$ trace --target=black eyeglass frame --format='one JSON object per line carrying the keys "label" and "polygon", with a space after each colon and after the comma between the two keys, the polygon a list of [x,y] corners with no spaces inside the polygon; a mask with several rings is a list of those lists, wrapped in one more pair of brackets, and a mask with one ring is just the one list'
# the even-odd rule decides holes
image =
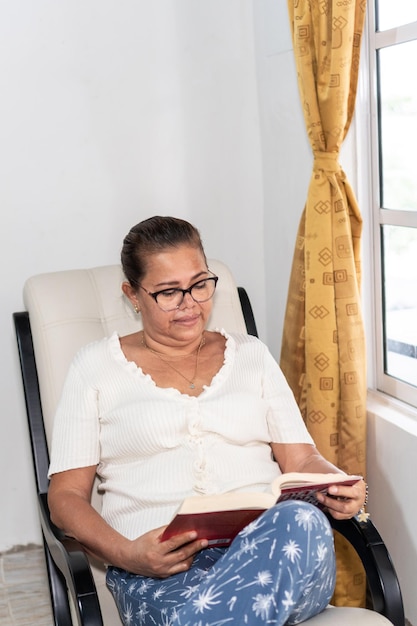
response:
{"label": "black eyeglass frame", "polygon": [[[192,284],[189,288],[185,289],[179,288],[168,288],[160,290],[156,292],[150,292],[140,284],[138,286],[154,299],[156,303],[161,310],[165,312],[169,312],[178,309],[181,305],[183,301],[186,294],[188,293],[195,303],[203,303],[209,301],[214,295],[219,277],[215,275],[209,277],[201,279]],[[167,291],[174,292],[178,292],[182,293],[182,298],[179,304],[171,309],[163,309],[159,303],[157,299],[159,295]],[[199,283],[205,282],[206,281],[214,281],[214,288],[213,292],[211,296],[203,300],[196,300],[193,296],[191,292]]]}

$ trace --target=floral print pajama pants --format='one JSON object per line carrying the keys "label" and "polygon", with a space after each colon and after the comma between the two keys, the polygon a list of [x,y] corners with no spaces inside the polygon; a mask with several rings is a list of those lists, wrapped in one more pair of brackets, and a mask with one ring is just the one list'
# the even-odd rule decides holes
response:
{"label": "floral print pajama pants", "polygon": [[276,505],[242,530],[228,548],[208,548],[197,554],[190,570],[165,579],[147,578],[110,566],[107,573],[107,584],[113,595],[125,626],[233,626],[274,624],[279,625],[301,623],[324,609],[332,596],[335,582],[335,565],[332,530],[324,514],[317,507],[304,502],[288,501]]}

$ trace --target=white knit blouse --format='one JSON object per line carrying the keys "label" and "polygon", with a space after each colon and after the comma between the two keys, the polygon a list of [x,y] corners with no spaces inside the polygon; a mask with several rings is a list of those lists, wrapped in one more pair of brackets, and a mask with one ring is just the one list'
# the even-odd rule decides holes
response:
{"label": "white knit blouse", "polygon": [[229,335],[221,331],[227,340],[223,365],[210,384],[196,397],[185,395],[175,389],[157,387],[151,377],[124,357],[117,334],[86,346],[76,356],[70,368],[54,422],[50,474],[76,468],[97,465],[103,494],[102,516],[111,526],[130,539],[169,522],[180,503],[186,496],[238,490],[265,490],[280,470],[271,455],[270,442],[297,443],[314,443],[306,429],[291,391],[279,367],[264,344],[254,337],[237,334]]}

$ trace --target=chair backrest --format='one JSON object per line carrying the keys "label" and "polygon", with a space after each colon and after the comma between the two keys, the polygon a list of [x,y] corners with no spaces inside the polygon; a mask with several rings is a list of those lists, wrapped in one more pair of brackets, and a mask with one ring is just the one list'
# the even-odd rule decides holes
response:
{"label": "chair backrest", "polygon": [[[48,445],[50,445],[54,416],[68,368],[75,354],[82,346],[111,334],[116,331],[122,336],[142,329],[141,318],[133,312],[131,305],[122,293],[121,287],[124,277],[120,266],[114,265],[86,269],[63,271],[33,276],[26,281],[24,288],[24,303],[29,316],[41,401],[45,433]],[[231,332],[248,332],[241,306],[245,306],[250,325],[254,325],[250,309],[245,302],[241,305],[237,287],[229,269],[219,261],[211,259],[208,266],[219,278],[208,329],[223,328]],[[105,626],[121,625],[115,604],[105,585],[105,571],[103,565],[92,561],[92,568]],[[97,510],[101,510],[101,498],[96,487],[93,491],[92,503]],[[39,463],[42,468],[48,466],[43,458]]]}
{"label": "chair backrest", "polygon": [[[24,287],[24,303],[29,314],[38,375],[45,429],[48,445],[51,440],[53,418],[68,368],[74,355],[83,345],[109,335],[116,331],[121,335],[129,334],[141,329],[141,319],[133,311],[131,305],[122,293],[121,287],[124,277],[120,265],[112,265],[86,269],[70,270],[37,275],[28,279]],[[246,332],[246,326],[235,282],[228,268],[220,261],[209,259],[209,267],[220,278],[213,302],[213,310],[208,324],[209,329],[224,328],[230,332]]]}

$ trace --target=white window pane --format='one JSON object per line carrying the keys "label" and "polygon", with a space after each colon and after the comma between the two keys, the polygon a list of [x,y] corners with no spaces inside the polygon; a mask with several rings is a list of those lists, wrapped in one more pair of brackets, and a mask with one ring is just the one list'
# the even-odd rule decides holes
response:
{"label": "white window pane", "polygon": [[382,49],[379,53],[379,78],[381,153],[381,192],[382,206],[387,209],[400,210],[417,210],[417,186],[416,163],[417,129],[417,81],[410,79],[410,73],[404,69],[417,64],[417,40]]}
{"label": "white window pane", "polygon": [[417,21],[417,4],[416,0],[376,0],[378,20],[378,30],[382,31],[412,22]]}
{"label": "white window pane", "polygon": [[391,226],[384,226],[383,231],[384,301],[385,325],[385,370],[387,374],[411,384],[417,386],[417,229],[411,228]]}

